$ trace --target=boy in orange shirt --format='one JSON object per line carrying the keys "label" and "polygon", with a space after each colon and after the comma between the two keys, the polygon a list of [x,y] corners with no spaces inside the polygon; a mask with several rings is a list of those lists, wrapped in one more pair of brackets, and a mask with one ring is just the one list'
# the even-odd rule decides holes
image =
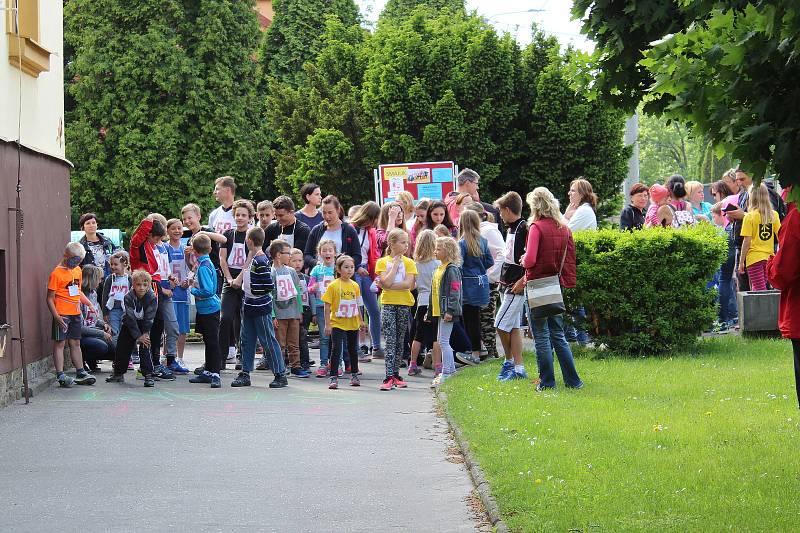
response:
{"label": "boy in orange shirt", "polygon": [[[75,383],[81,385],[93,385],[96,379],[85,370],[80,345],[82,320],[79,303],[92,304],[81,291],[82,272],[79,266],[85,255],[85,250],[80,243],[71,242],[66,246],[63,258],[50,275],[48,283],[47,304],[53,318],[53,333],[54,347],[53,358],[59,384],[63,387],[70,387]],[[76,375],[74,379],[64,373],[64,346],[69,343],[71,359],[76,370]]]}

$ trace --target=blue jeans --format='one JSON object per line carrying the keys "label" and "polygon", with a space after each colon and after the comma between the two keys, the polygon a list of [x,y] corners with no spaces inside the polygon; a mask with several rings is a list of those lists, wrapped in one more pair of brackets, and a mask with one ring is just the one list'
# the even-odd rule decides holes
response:
{"label": "blue jeans", "polygon": [[582,383],[575,366],[572,352],[564,334],[564,322],[563,315],[557,315],[548,318],[532,320],[538,368],[542,387],[555,387],[555,380],[553,360],[553,352],[555,349],[566,387],[580,387]]}
{"label": "blue jeans", "polygon": [[736,296],[734,291],[733,278],[736,261],[736,250],[733,244],[729,242],[728,258],[721,266],[719,276],[719,312],[718,317],[720,322],[728,323],[738,316],[738,311],[736,301]]}
{"label": "blue jeans", "polygon": [[264,349],[264,358],[269,357],[270,366],[275,376],[284,374],[286,370],[280,346],[275,335],[272,320],[269,315],[251,316],[243,314],[241,328],[242,371],[249,373],[253,371],[254,366],[256,338],[258,339]]}
{"label": "blue jeans", "polygon": [[115,307],[108,311],[108,323],[112,330],[112,334],[114,342],[116,343],[121,329],[121,323],[124,312],[124,307]]}
{"label": "blue jeans", "polygon": [[368,276],[361,276],[356,273],[355,280],[359,286],[366,311],[369,318],[369,331],[373,349],[380,349],[381,345],[381,316],[378,304],[377,294],[371,291],[372,279]]}
{"label": "blue jeans", "polygon": [[579,307],[578,309],[570,312],[571,319],[564,327],[564,331],[567,342],[577,342],[582,345],[586,345],[589,341],[589,335],[585,330],[575,326],[575,321],[580,321],[582,322],[586,320],[587,315],[584,307]]}
{"label": "blue jeans", "polygon": [[317,306],[315,310],[317,318],[317,324],[319,329],[320,343],[320,366],[327,365],[329,361],[330,337],[324,335],[327,320],[324,311],[324,305],[322,306]]}

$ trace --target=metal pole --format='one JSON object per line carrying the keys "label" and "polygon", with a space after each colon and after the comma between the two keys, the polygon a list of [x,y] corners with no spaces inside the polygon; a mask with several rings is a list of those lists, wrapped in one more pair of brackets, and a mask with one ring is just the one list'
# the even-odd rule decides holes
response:
{"label": "metal pole", "polygon": [[23,382],[23,391],[26,405],[30,403],[30,393],[27,370],[24,327],[22,288],[22,274],[21,243],[24,224],[23,213],[21,207],[21,189],[22,189],[20,177],[21,173],[19,167],[21,163],[21,146],[18,141],[17,145],[18,153],[18,177],[16,203],[15,207],[16,221],[15,227],[16,233],[16,287],[18,319],[18,340],[20,345],[21,363]]}

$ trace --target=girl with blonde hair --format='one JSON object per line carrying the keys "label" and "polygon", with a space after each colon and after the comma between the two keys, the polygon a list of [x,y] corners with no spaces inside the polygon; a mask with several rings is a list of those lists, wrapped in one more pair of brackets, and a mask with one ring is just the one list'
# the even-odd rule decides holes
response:
{"label": "girl with blonde hair", "polygon": [[471,210],[465,210],[461,215],[459,227],[459,244],[462,262],[461,268],[463,283],[463,309],[464,325],[471,343],[472,357],[459,357],[464,364],[477,364],[480,360],[481,334],[480,316],[481,309],[489,304],[489,296],[490,290],[487,270],[494,265],[494,259],[488,245],[487,239],[482,236],[480,230],[480,219],[477,213]]}
{"label": "girl with blonde hair", "polygon": [[[527,281],[558,275],[561,286],[567,288],[574,288],[576,280],[575,261],[575,250],[571,232],[564,222],[559,210],[558,202],[546,187],[538,187],[526,196],[531,212],[531,225],[528,232],[526,252],[521,261]],[[555,388],[555,378],[553,364],[553,351],[555,350],[566,386],[570,388],[581,388],[583,384],[575,367],[572,351],[565,337],[563,314],[536,318],[529,311],[529,322],[534,337],[540,381],[536,391]]]}
{"label": "girl with blonde hair", "polygon": [[768,190],[764,183],[758,185],[752,184],[749,189],[748,211],[743,219],[741,233],[743,240],[740,256],[739,273],[744,274],[746,269],[749,280],[751,291],[762,291],[767,290],[767,262],[775,253],[775,245],[781,224],[779,214],[773,209]]}
{"label": "girl with blonde hair", "polygon": [[434,344],[434,366],[436,374],[431,386],[437,387],[446,379],[455,373],[455,364],[454,355],[450,342],[454,322],[462,315],[462,294],[461,273],[459,267],[461,256],[458,245],[452,237],[437,237],[435,248],[435,254],[440,263],[433,275],[426,319],[437,332],[436,340]]}
{"label": "girl with blonde hair", "polygon": [[435,257],[436,241],[436,236],[433,231],[425,229],[421,231],[417,238],[417,245],[414,251],[414,259],[417,271],[416,284],[417,292],[417,308],[414,316],[413,339],[411,346],[411,357],[408,372],[410,376],[421,374],[422,370],[418,366],[417,359],[423,347],[432,348],[435,333],[430,323],[425,321],[425,315],[427,314],[433,275],[440,263]]}

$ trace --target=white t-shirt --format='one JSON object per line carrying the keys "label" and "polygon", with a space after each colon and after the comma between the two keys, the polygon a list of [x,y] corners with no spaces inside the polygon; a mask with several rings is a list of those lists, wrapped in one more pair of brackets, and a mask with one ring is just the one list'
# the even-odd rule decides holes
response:
{"label": "white t-shirt", "polygon": [[[358,236],[360,244],[362,264],[367,265],[369,258],[370,243],[369,239],[368,230],[369,229],[363,228],[358,230]],[[356,265],[357,267],[360,265]]]}
{"label": "white t-shirt", "polygon": [[578,207],[567,224],[568,227],[572,232],[589,229],[597,229],[597,222],[596,215],[590,204],[584,203]]}
{"label": "white t-shirt", "polygon": [[487,239],[488,246],[491,254],[494,260],[494,265],[487,270],[487,275],[491,283],[498,283],[500,279],[500,275],[504,261],[505,243],[496,223],[485,221],[480,222],[480,232],[483,237]]}
{"label": "white t-shirt", "polygon": [[208,225],[214,229],[214,231],[221,234],[228,230],[232,229],[236,226],[234,216],[233,208],[232,206],[226,210],[223,206],[220,205],[210,213]]}
{"label": "white t-shirt", "polygon": [[330,231],[332,230],[327,230],[322,234],[321,240],[328,239],[333,240],[336,246],[336,250],[337,254],[342,252],[342,238],[343,232],[341,226],[338,230]]}

